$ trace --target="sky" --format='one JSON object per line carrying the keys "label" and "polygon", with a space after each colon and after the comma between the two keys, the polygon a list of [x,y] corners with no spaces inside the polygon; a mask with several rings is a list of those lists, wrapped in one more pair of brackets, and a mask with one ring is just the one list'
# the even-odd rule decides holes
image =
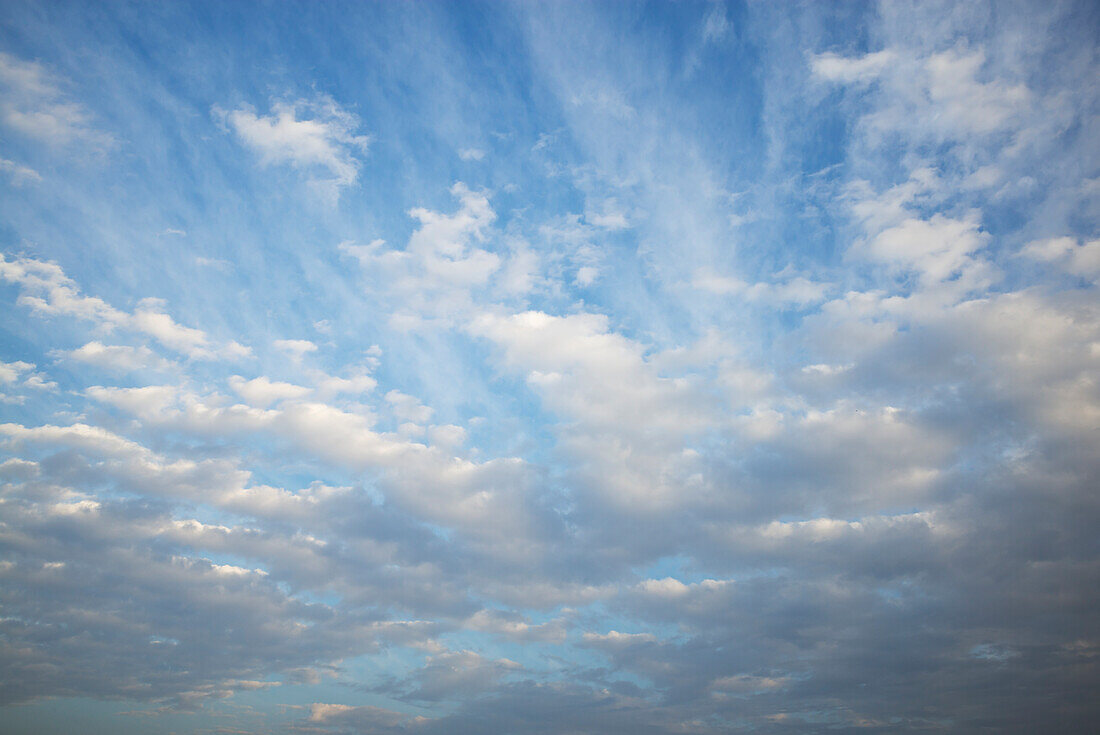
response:
{"label": "sky", "polygon": [[1090,732],[1100,714],[1100,6],[1093,2],[121,3],[15,0],[0,8],[0,728],[2,733],[714,734],[719,733]]}

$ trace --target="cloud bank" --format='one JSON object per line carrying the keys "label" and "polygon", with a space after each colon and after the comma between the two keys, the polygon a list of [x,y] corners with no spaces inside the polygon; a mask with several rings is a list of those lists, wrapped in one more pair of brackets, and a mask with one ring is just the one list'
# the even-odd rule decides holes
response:
{"label": "cloud bank", "polygon": [[[466,5],[207,8],[203,6],[12,8],[0,34],[0,187],[0,572],[0,713],[11,733],[64,732],[76,720],[119,732],[383,733],[1089,732],[1100,678],[1100,499],[1100,198],[1094,39],[1100,19],[1090,5],[787,6],[727,3],[649,9],[613,4],[498,7],[490,17]],[[183,27],[196,39],[189,52],[168,41]]]}

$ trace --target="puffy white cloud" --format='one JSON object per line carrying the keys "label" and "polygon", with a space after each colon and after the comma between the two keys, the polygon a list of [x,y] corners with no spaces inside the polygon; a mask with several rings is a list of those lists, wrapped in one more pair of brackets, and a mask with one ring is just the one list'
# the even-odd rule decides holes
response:
{"label": "puffy white cloud", "polygon": [[80,347],[70,351],[59,353],[75,361],[115,371],[126,372],[149,368],[158,369],[166,367],[169,363],[145,346],[109,345],[93,340]]}
{"label": "puffy white cloud", "polygon": [[42,316],[69,316],[90,321],[105,329],[123,328],[152,337],[168,348],[195,359],[239,359],[250,355],[250,349],[234,341],[218,347],[203,330],[180,325],[169,315],[160,310],[164,302],[155,298],[148,298],[142,301],[134,312],[130,313],[114,308],[100,298],[81,295],[78,287],[58,265],[29,258],[7,259],[0,253],[0,279],[20,285],[22,293],[17,302]]}
{"label": "puffy white cloud", "polygon": [[979,225],[975,214],[971,213],[966,219],[958,220],[936,214],[930,220],[908,219],[875,235],[865,246],[857,251],[877,261],[917,271],[923,279],[930,283],[940,282],[958,274],[970,261],[970,255],[981,248],[990,239],[979,231]]}
{"label": "puffy white cloud", "polygon": [[361,166],[360,156],[365,153],[370,141],[369,136],[355,134],[360,126],[358,118],[331,99],[323,97],[313,101],[273,102],[270,116],[258,115],[252,108],[244,107],[227,113],[216,108],[215,113],[223,117],[244,143],[260,155],[261,162],[266,165],[289,164],[306,175],[310,184],[318,188],[327,196],[335,198],[341,188],[349,186],[357,180]]}
{"label": "puffy white cloud", "polygon": [[9,282],[18,284],[25,290],[17,302],[39,313],[50,316],[72,316],[98,322],[110,328],[126,321],[127,315],[113,308],[100,298],[81,296],[75,283],[65,275],[62,269],[55,264],[28,258],[7,259],[0,253],[0,277]]}
{"label": "puffy white cloud", "polygon": [[843,57],[830,52],[810,58],[812,71],[820,79],[836,83],[864,85],[875,80],[880,83],[880,93],[887,102],[866,120],[877,134],[905,131],[956,139],[970,134],[987,135],[1017,126],[1030,113],[1033,95],[1025,85],[1000,79],[982,80],[986,57],[981,47],[973,50],[958,46],[947,50],[921,56],[911,49],[890,48],[856,57]]}
{"label": "puffy white cloud", "polygon": [[980,49],[969,53],[957,48],[929,56],[924,62],[924,70],[927,74],[928,94],[930,100],[940,111],[946,123],[974,132],[990,132],[1002,128],[1014,117],[1022,113],[1030,101],[1029,90],[1022,84],[1013,84],[999,80],[984,82],[977,79],[985,62],[985,55]]}
{"label": "puffy white cloud", "polygon": [[432,416],[433,410],[429,407],[425,406],[416,398],[396,390],[391,390],[385,396],[386,401],[392,406],[392,411],[397,418],[416,423],[422,424],[428,422]]}
{"label": "puffy white cloud", "polygon": [[287,399],[295,399],[304,397],[310,394],[310,389],[305,387],[283,382],[273,381],[263,376],[250,380],[246,380],[239,376],[233,376],[228,381],[233,390],[251,405],[260,408],[266,408],[273,403]]}
{"label": "puffy white cloud", "polygon": [[1100,274],[1100,240],[1093,240],[1086,242],[1079,242],[1070,236],[1029,242],[1021,251],[1021,255],[1035,260],[1057,264],[1071,274],[1084,277],[1095,277]]}
{"label": "puffy white cloud", "polygon": [[316,352],[318,348],[316,344],[308,340],[292,339],[280,339],[273,342],[275,348],[288,354],[295,360],[300,360],[308,353]]}
{"label": "puffy white cloud", "polygon": [[179,325],[166,313],[156,311],[157,303],[144,303],[130,317],[129,324],[135,329],[153,337],[166,346],[178,352],[196,357],[210,355],[209,346],[210,342],[206,334],[200,330]]}
{"label": "puffy white cloud", "polygon": [[16,361],[10,363],[0,362],[0,384],[12,383],[16,381],[21,374],[34,369],[34,364],[21,361]]}
{"label": "puffy white cloud", "polygon": [[846,83],[865,83],[877,79],[890,64],[895,61],[895,54],[887,49],[857,57],[846,57],[829,52],[815,56],[810,59],[810,66],[814,74],[828,81]]}
{"label": "puffy white cloud", "polygon": [[387,249],[383,240],[374,240],[367,245],[345,242],[338,246],[342,252],[357,259],[374,288],[390,295],[390,300],[401,304],[391,312],[391,325],[403,329],[417,329],[431,324],[448,326],[467,317],[474,307],[472,295],[483,290],[495,288],[506,294],[520,295],[530,290],[537,271],[538,259],[522,244],[515,244],[510,258],[477,246],[490,238],[492,225],[497,216],[491,206],[487,192],[472,190],[459,181],[451,187],[451,194],[459,200],[459,209],[450,215],[420,207],[409,210],[408,215],[420,223],[403,250]]}
{"label": "puffy white cloud", "polygon": [[341,394],[358,395],[372,391],[378,384],[376,379],[369,375],[365,374],[354,374],[347,377],[332,376],[326,375],[317,382],[317,391],[323,396],[333,396]]}

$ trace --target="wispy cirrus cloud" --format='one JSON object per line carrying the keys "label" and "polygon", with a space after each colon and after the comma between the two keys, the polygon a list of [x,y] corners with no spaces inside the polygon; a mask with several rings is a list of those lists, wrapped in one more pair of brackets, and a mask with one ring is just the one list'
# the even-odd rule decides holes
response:
{"label": "wispy cirrus cloud", "polygon": [[[91,114],[86,107],[73,99],[63,88],[62,80],[40,63],[21,59],[0,51],[0,84],[7,89],[0,104],[0,119],[10,130],[55,146],[67,146],[73,144],[84,144],[98,152],[114,145],[112,136],[96,128]],[[22,167],[13,169],[13,175],[21,174],[24,179],[38,175]]]}

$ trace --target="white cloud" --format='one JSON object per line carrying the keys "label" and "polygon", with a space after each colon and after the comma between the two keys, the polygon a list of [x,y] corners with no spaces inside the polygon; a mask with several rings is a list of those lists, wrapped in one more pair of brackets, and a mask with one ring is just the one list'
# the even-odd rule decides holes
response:
{"label": "white cloud", "polygon": [[903,132],[921,137],[960,139],[973,135],[982,136],[1017,127],[1031,114],[1034,96],[1024,84],[998,79],[982,80],[986,57],[982,48],[972,50],[959,46],[949,50],[923,55],[907,49],[888,49],[856,57],[842,57],[829,52],[810,58],[810,66],[815,76],[830,82],[861,85],[878,80],[883,104],[864,120],[878,136]]}
{"label": "white cloud", "polygon": [[647,633],[624,633],[611,629],[607,634],[583,633],[583,640],[587,643],[603,647],[618,647],[654,643],[658,640],[654,635]]}
{"label": "white cloud", "polygon": [[290,355],[294,360],[299,361],[303,358],[305,354],[317,351],[318,348],[316,344],[308,340],[292,339],[282,339],[273,341],[273,347]]}
{"label": "white cloud", "polygon": [[417,398],[402,393],[396,390],[391,390],[385,396],[386,401],[391,404],[394,415],[400,419],[419,424],[423,424],[429,421],[433,413],[431,408],[423,405]]}
{"label": "white cloud", "polygon": [[407,213],[420,223],[403,250],[385,249],[383,240],[375,240],[366,246],[348,242],[341,243],[338,249],[361,262],[365,275],[400,302],[399,310],[391,315],[391,325],[401,328],[419,328],[429,323],[448,324],[468,313],[473,305],[471,294],[476,290],[490,287],[490,281],[505,265],[502,288],[507,291],[521,287],[532,279],[528,270],[536,263],[520,247],[507,262],[495,253],[476,246],[488,238],[490,227],[497,217],[485,192],[471,190],[459,181],[451,187],[451,193],[460,201],[459,209],[451,215],[418,207]]}
{"label": "white cloud", "polygon": [[477,148],[465,148],[459,150],[459,157],[465,161],[480,161],[485,157],[486,153],[485,151]]}
{"label": "white cloud", "polygon": [[168,348],[196,359],[238,359],[251,355],[250,348],[233,341],[217,347],[202,330],[181,325],[161,310],[163,302],[155,298],[143,300],[133,313],[118,310],[99,298],[80,295],[78,286],[55,264],[28,258],[8,260],[0,253],[0,279],[20,285],[22,292],[17,302],[44,316],[70,316],[90,321],[107,330],[123,328],[150,336]]}
{"label": "white cloud", "polygon": [[575,282],[578,286],[583,287],[591,286],[597,279],[599,275],[598,268],[591,266],[583,266],[577,270]]}
{"label": "white cloud", "polygon": [[614,231],[629,228],[631,224],[616,198],[609,198],[600,203],[598,208],[592,207],[590,202],[585,214],[585,220],[592,225],[604,229]]}
{"label": "white cloud", "polygon": [[18,187],[28,182],[38,182],[42,181],[42,177],[37,171],[9,160],[0,158],[0,172],[6,172],[11,178],[12,184]]}
{"label": "white cloud", "polygon": [[999,80],[984,82],[978,80],[986,57],[980,49],[971,52],[955,49],[929,56],[924,62],[924,70],[927,75],[927,93],[932,105],[939,109],[946,124],[979,133],[991,132],[1002,128],[1013,118],[1023,114],[1032,97],[1024,84],[1012,84]]}
{"label": "white cloud", "polygon": [[1020,255],[1035,260],[1057,264],[1070,274],[1086,277],[1095,277],[1100,275],[1100,240],[1093,240],[1086,242],[1079,242],[1073,237],[1060,237],[1030,242],[1020,251]]}
{"label": "white cloud", "polygon": [[126,322],[128,315],[111,307],[101,299],[81,296],[75,283],[65,275],[61,268],[55,264],[28,258],[8,260],[0,253],[0,278],[23,286],[23,292],[16,302],[44,315],[53,316],[57,315],[72,316],[98,322],[110,328]]}
{"label": "white cloud", "polygon": [[695,288],[717,294],[737,296],[747,301],[776,305],[791,304],[801,306],[823,301],[829,289],[829,285],[811,281],[802,276],[795,277],[781,283],[773,283],[759,282],[750,284],[736,277],[718,275],[709,267],[697,270],[690,284]]}
{"label": "white cloud", "polygon": [[946,280],[973,262],[970,256],[984,246],[990,237],[980,231],[976,212],[972,212],[964,219],[954,219],[938,214],[927,220],[911,218],[879,233],[856,251],[871,259],[899,267],[918,271],[927,282],[934,283]]}
{"label": "white cloud", "polygon": [[130,318],[129,323],[135,329],[153,337],[166,346],[178,352],[194,357],[207,357],[211,355],[210,340],[202,330],[179,325],[167,314],[156,310],[160,304],[148,301],[142,303]]}
{"label": "white cloud", "polygon": [[895,61],[895,54],[887,49],[857,57],[845,57],[829,52],[811,57],[810,66],[814,74],[828,81],[846,83],[865,83],[877,79],[889,65]]}
{"label": "white cloud", "polygon": [[20,375],[25,372],[34,369],[34,364],[21,361],[17,361],[9,363],[0,361],[0,384],[12,383],[18,380]]}
{"label": "white cloud", "polygon": [[367,374],[357,374],[349,377],[325,376],[317,382],[317,391],[322,396],[332,396],[343,394],[356,396],[372,391],[377,385],[377,380]]}
{"label": "white cloud", "polygon": [[233,390],[251,405],[260,408],[266,408],[273,403],[284,400],[302,398],[312,393],[309,388],[284,382],[273,381],[263,376],[250,380],[246,380],[240,376],[232,376],[228,381]]}
{"label": "white cloud", "polygon": [[251,108],[245,107],[226,113],[216,109],[216,114],[222,115],[244,143],[258,153],[264,165],[288,164],[303,172],[311,183],[333,199],[338,195],[340,189],[352,185],[357,180],[361,166],[360,156],[366,152],[370,141],[369,136],[355,134],[360,125],[358,118],[330,99],[323,97],[313,101],[274,102],[269,116],[258,115]]}
{"label": "white cloud", "polygon": [[[40,139],[52,145],[61,146],[82,143],[95,150],[102,150],[114,144],[111,136],[95,129],[91,122],[92,116],[83,105],[72,101],[63,90],[64,82],[38,63],[25,61],[0,51],[0,84],[7,93],[0,95],[0,120],[9,127],[26,136]],[[8,170],[24,180],[37,180],[38,174],[23,167],[10,168],[0,165],[0,170]]]}

